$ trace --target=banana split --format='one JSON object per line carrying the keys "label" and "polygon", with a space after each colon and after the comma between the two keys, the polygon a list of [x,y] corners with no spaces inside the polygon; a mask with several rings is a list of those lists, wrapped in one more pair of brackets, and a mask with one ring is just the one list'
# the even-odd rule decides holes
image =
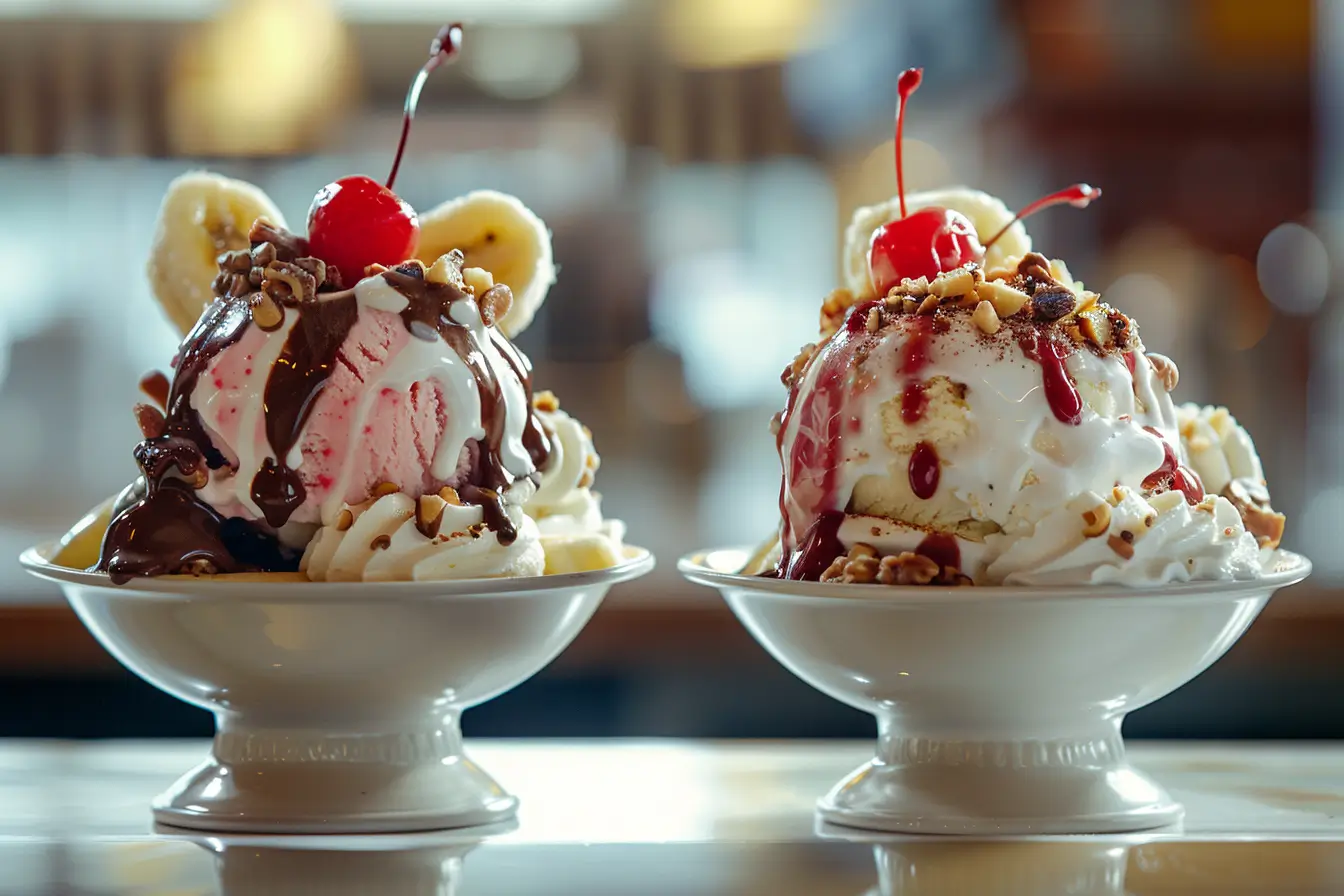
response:
{"label": "banana split", "polygon": [[311,580],[422,580],[563,573],[610,566],[622,559],[622,524],[603,518],[593,481],[599,462],[589,431],[561,409],[553,394],[533,392],[530,363],[510,340],[529,324],[555,278],[549,231],[516,197],[480,190],[419,215],[391,190],[420,88],[429,72],[456,54],[462,29],[452,25],[441,32],[411,90],[397,160],[385,185],[365,176],[345,177],[320,190],[309,212],[306,236],[291,231],[265,193],[254,186],[205,172],[188,173],[171,184],[162,206],[148,273],[157,299],[185,336],[169,375],[152,374],[141,383],[150,400],[134,409],[144,439],[133,450],[142,475],[87,525],[106,526],[94,565],[120,584],[138,575],[300,572]]}

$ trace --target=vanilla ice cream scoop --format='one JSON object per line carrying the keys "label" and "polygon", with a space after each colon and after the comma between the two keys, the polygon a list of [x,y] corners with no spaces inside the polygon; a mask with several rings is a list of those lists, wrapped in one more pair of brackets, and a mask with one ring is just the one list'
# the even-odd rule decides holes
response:
{"label": "vanilla ice cream scoop", "polygon": [[[1173,362],[1145,351],[1133,320],[1077,286],[1060,264],[1031,252],[990,271],[973,264],[942,274],[932,283],[908,281],[881,300],[831,302],[823,342],[804,351],[785,376],[791,394],[776,429],[783,470],[780,575],[803,579],[1000,583],[1060,581],[1146,583],[1196,577],[1242,577],[1258,573],[1259,557],[1235,499],[1207,493],[1197,470],[1188,465],[1182,422],[1168,393],[1176,378]],[[1225,421],[1191,417],[1184,429],[1205,426],[1226,449],[1200,455],[1200,467],[1259,476],[1249,438]]]}

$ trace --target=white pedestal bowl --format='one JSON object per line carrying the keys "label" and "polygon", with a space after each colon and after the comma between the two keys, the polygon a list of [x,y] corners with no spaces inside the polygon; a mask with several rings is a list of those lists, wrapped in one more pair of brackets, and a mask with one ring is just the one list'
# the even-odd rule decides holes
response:
{"label": "white pedestal bowl", "polygon": [[1214,663],[1247,629],[1276,589],[1306,578],[1311,564],[1299,555],[1281,551],[1274,572],[1256,581],[1179,583],[1143,590],[1116,587],[942,588],[820,584],[738,575],[748,552],[726,550],[688,555],[678,566],[689,580],[718,588],[745,628],[786,668],[829,696],[877,716],[879,733],[875,758],[838,783],[817,805],[821,818],[835,824],[894,832],[965,834],[1103,833],[1149,829],[1178,822],[1184,810],[1158,784],[1128,764],[1120,731],[1124,715],[1171,692]]}
{"label": "white pedestal bowl", "polygon": [[59,582],[73,608],[94,636],[127,668],[169,694],[214,712],[218,727],[210,756],[153,802],[154,817],[161,824],[223,832],[322,833],[412,831],[490,824],[513,817],[518,801],[465,755],[459,719],[462,711],[511,689],[550,663],[582,629],[612,585],[641,576],[654,566],[649,552],[631,547],[626,562],[605,570],[565,575],[441,582],[333,583],[278,581],[262,576],[160,577],[113,586],[106,575],[56,566],[49,561],[54,545],[27,550],[20,560],[31,573]]}

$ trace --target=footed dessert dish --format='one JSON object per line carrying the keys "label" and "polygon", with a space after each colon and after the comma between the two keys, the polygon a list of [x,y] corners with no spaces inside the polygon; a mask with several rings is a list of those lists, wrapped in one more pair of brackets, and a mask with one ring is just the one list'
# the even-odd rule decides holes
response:
{"label": "footed dessert dish", "polygon": [[169,374],[151,373],[140,384],[150,400],[133,408],[144,439],[133,449],[141,476],[91,513],[58,543],[29,550],[22,560],[35,574],[59,581],[87,627],[127,666],[163,690],[216,712],[218,727],[213,756],[156,802],[159,822],[223,830],[316,831],[419,829],[494,822],[512,815],[516,801],[462,754],[459,712],[509,689],[551,661],[582,628],[612,584],[639,576],[653,566],[647,551],[623,545],[623,524],[603,517],[593,484],[599,461],[590,432],[546,392],[533,392],[530,363],[510,340],[529,324],[555,277],[549,231],[520,200],[502,193],[476,191],[419,216],[392,189],[421,87],[430,72],[457,53],[462,30],[454,24],[440,32],[408,95],[401,143],[386,185],[363,176],[344,177],[317,192],[303,236],[291,231],[262,190],[210,173],[187,173],[169,185],[148,267],[156,297],[185,335]]}
{"label": "footed dessert dish", "polygon": [[771,423],[782,468],[779,534],[754,550],[692,555],[681,566],[691,579],[721,588],[743,623],[789,668],[827,693],[879,715],[880,758],[840,785],[821,805],[830,821],[896,830],[1065,832],[1153,827],[1179,818],[1179,806],[1126,765],[1118,730],[1124,713],[1165,694],[1207,667],[1237,639],[1275,589],[1306,577],[1307,560],[1279,549],[1286,519],[1274,510],[1253,440],[1225,408],[1173,403],[1179,375],[1174,361],[1145,349],[1136,322],[1075,279],[1065,264],[1035,249],[1021,219],[1053,204],[1086,206],[1102,192],[1080,183],[1012,212],[997,198],[963,187],[905,196],[899,151],[905,107],[922,76],[913,68],[899,79],[896,199],[856,212],[844,239],[846,285],[824,298],[819,339],[805,346],[783,375],[788,402]]}

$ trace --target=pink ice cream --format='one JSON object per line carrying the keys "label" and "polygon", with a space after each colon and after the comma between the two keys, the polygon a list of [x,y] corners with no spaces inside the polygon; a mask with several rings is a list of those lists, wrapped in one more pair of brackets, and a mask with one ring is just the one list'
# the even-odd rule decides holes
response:
{"label": "pink ice cream", "polygon": [[[293,464],[307,495],[290,517],[291,523],[321,524],[323,508],[363,502],[380,483],[391,483],[409,494],[433,493],[454,478],[436,479],[430,468],[445,432],[449,410],[440,385],[432,378],[417,380],[404,389],[384,385],[390,364],[401,355],[412,338],[398,313],[363,307],[337,353],[335,365],[310,410],[298,448],[302,458]],[[218,355],[198,384],[195,404],[214,442],[236,470],[256,469],[270,452],[261,405],[270,365],[264,362],[275,351],[276,334],[251,327],[241,340]],[[212,481],[205,491],[213,504],[223,515],[255,519],[259,516],[246,493],[250,477],[236,475]]]}

